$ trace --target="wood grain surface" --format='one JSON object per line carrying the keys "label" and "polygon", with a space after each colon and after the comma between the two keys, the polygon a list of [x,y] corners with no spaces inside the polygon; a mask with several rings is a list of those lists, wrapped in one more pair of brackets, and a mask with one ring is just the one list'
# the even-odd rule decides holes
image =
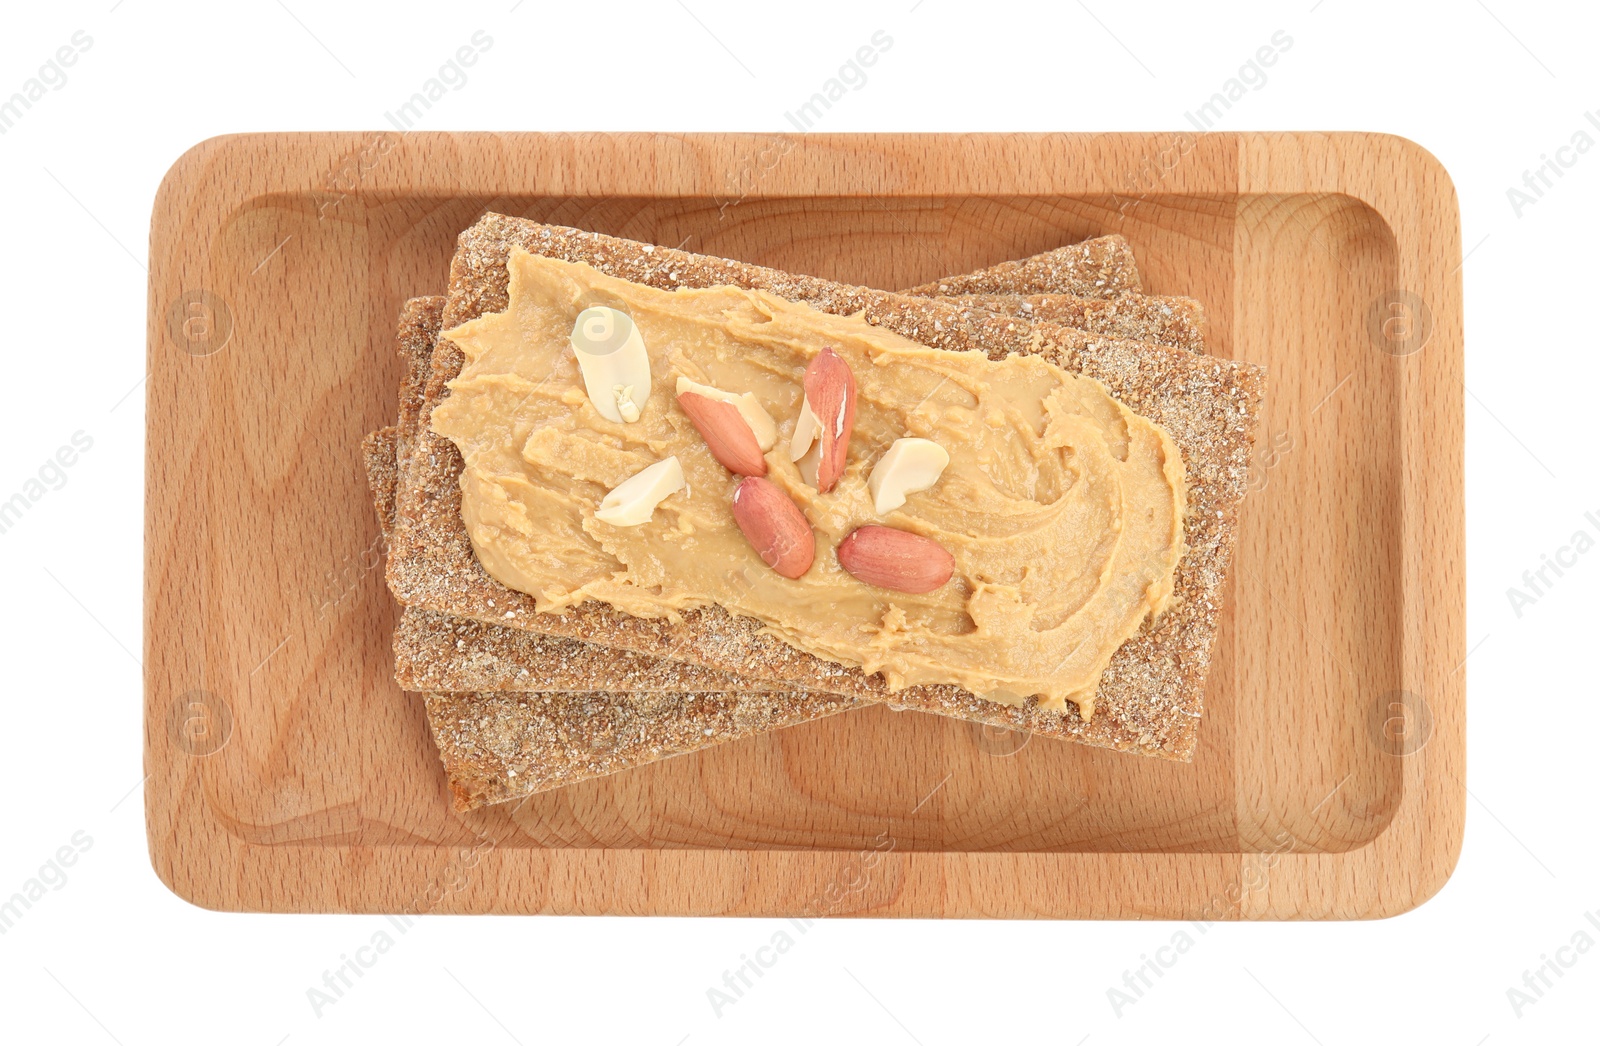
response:
{"label": "wood grain surface", "polygon": [[[224,910],[1177,918],[1363,918],[1414,908],[1444,884],[1459,853],[1464,802],[1462,315],[1458,210],[1449,177],[1425,150],[1400,138],[1359,134],[895,135],[401,134],[372,133],[234,135],[201,143],[177,161],[158,193],[151,230],[145,599],[146,811],[152,862],[165,883],[193,903]],[[902,287],[1111,231],[1129,237],[1151,293],[1194,295],[1209,309],[1208,350],[1269,367],[1268,405],[1195,760],[1187,765],[1073,746],[878,706],[471,814],[454,814],[417,698],[394,687],[380,539],[361,471],[360,436],[393,420],[398,367],[391,340],[403,299],[442,291],[455,236],[487,209],[880,287]]]}

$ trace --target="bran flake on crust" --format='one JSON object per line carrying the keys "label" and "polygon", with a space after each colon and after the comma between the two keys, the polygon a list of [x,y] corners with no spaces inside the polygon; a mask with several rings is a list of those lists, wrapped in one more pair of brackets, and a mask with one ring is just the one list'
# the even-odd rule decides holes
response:
{"label": "bran flake on crust", "polygon": [[[459,812],[508,801],[846,711],[866,704],[856,699],[828,693],[758,690],[685,692],[658,688],[621,691],[561,691],[444,692],[424,694],[425,713]],[[385,538],[392,533],[398,439],[393,426],[367,435],[362,445],[368,481]],[[617,683],[628,683],[628,662],[643,662],[636,670],[646,676],[659,661],[595,647],[589,665],[598,657],[610,661]],[[706,681],[716,685],[727,677],[702,669]],[[565,639],[548,645],[581,648],[589,645]],[[490,626],[457,620],[457,626],[497,631]],[[548,637],[516,633],[529,641]]]}
{"label": "bran flake on crust", "polygon": [[506,263],[512,245],[549,257],[590,264],[604,273],[665,289],[729,284],[766,290],[838,315],[862,313],[866,320],[934,348],[983,350],[996,360],[1012,352],[1033,352],[1104,383],[1123,403],[1166,428],[1184,455],[1189,477],[1188,550],[1176,568],[1173,606],[1118,649],[1100,682],[1094,719],[1085,722],[1071,704],[1062,712],[988,702],[953,686],[919,686],[889,694],[881,678],[806,654],[760,631],[760,623],[714,607],[688,612],[680,623],[629,617],[597,603],[582,604],[559,615],[536,613],[533,598],[495,583],[478,564],[460,517],[460,456],[453,444],[427,429],[432,406],[449,393],[444,384],[459,371],[463,357],[446,337],[437,342],[409,476],[398,497],[398,521],[387,577],[401,603],[522,629],[555,634],[740,674],[748,679],[845,694],[1095,745],[1176,759],[1191,757],[1220,603],[1260,402],[1264,374],[1256,366],[974,310],[801,276],[585,232],[488,214],[458,239],[444,321],[446,328],[506,306]]}

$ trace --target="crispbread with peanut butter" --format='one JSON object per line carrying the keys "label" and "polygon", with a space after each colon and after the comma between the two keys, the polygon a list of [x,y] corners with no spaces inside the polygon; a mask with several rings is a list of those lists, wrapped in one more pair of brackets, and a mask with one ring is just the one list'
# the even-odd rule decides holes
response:
{"label": "crispbread with peanut butter", "polygon": [[[459,811],[507,801],[842,712],[863,704],[856,699],[827,693],[742,691],[664,691],[660,687],[632,689],[660,661],[609,649],[588,648],[614,672],[612,685],[631,684],[626,692],[525,691],[424,693],[426,715]],[[363,441],[364,464],[382,531],[391,534],[397,477],[395,428],[371,432]],[[541,657],[541,683],[557,672]],[[703,669],[704,682],[719,683],[727,677]],[[562,639],[567,648],[582,648],[588,645]],[[515,634],[534,641],[548,638],[527,633]],[[456,624],[467,629],[476,623],[457,620]]]}
{"label": "crispbread with peanut butter", "polygon": [[[426,713],[460,810],[517,799],[537,792],[843,710],[854,704],[833,696],[706,693],[642,695],[674,686],[754,686],[722,672],[407,607],[396,630],[397,677],[405,688],[437,692],[424,693]],[[1197,302],[1131,295],[1109,301],[1055,296],[974,295],[951,303],[1029,318],[1049,318],[1097,331],[1199,348],[1201,331]],[[399,335],[403,369],[397,426],[370,435],[365,444],[369,477],[386,537],[393,518],[396,452],[403,458],[415,430],[426,375],[444,298],[412,298],[403,309]],[[600,683],[634,694],[583,692]],[[546,692],[518,691],[536,679]]]}
{"label": "crispbread with peanut butter", "polygon": [[[1056,713],[1029,701],[1019,706],[998,705],[951,686],[918,686],[888,694],[883,680],[800,652],[718,607],[687,611],[681,623],[624,616],[601,604],[585,603],[559,615],[537,614],[532,598],[495,583],[478,565],[460,516],[460,457],[453,444],[426,430],[419,433],[407,483],[401,491],[388,581],[401,603],[685,661],[775,683],[834,691],[1112,748],[1185,759],[1192,753],[1196,724],[1264,377],[1252,365],[1200,357],[1181,350],[1096,336],[1052,324],[1029,324],[983,311],[897,295],[491,214],[460,236],[444,323],[451,326],[506,306],[506,261],[513,245],[546,257],[587,263],[604,274],[666,289],[726,285],[761,289],[836,315],[862,314],[870,322],[932,348],[981,350],[997,360],[1011,353],[1036,353],[1103,383],[1125,404],[1166,428],[1182,452],[1189,471],[1188,549],[1175,571],[1176,604],[1117,651],[1098,684],[1098,712],[1087,722],[1071,707]],[[440,337],[421,421],[424,425],[461,363],[460,351]]]}
{"label": "crispbread with peanut butter", "polygon": [[[395,678],[403,689],[418,691],[511,691],[536,685],[547,691],[610,688],[618,690],[722,689],[730,691],[764,689],[764,685],[738,676],[619,651],[566,638],[523,631],[414,608],[403,608],[394,636]],[[951,304],[1030,319],[1050,320],[1092,332],[1203,350],[1203,309],[1194,299],[1126,294],[1110,299],[1087,299],[1060,294],[1005,294],[950,296]],[[444,305],[443,296],[410,298],[402,307],[397,344],[403,367],[400,388],[397,457],[407,462]],[[1121,252],[1079,252],[1074,276],[1080,282],[1093,280],[1095,262],[1120,265]],[[1018,288],[1029,289],[1019,270],[1013,281]],[[393,485],[382,495],[393,506]]]}

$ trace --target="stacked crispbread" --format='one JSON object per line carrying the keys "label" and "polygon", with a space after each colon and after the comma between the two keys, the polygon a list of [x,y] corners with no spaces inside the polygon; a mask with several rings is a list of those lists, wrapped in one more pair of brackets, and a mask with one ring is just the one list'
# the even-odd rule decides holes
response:
{"label": "stacked crispbread", "polygon": [[[459,239],[448,296],[406,302],[398,343],[404,365],[397,426],[368,436],[364,449],[373,495],[390,541],[388,581],[404,608],[395,636],[396,676],[403,688],[424,693],[430,723],[460,809],[503,801],[880,701],[1101,746],[1179,759],[1190,757],[1261,388],[1257,368],[1203,356],[1203,313],[1192,299],[1143,296],[1132,251],[1119,236],[1102,237],[894,295],[655,246],[489,214]],[[1167,428],[1189,468],[1188,549],[1178,567],[1175,604],[1118,650],[1100,683],[1095,716],[989,702],[951,686],[920,686],[889,693],[881,678],[802,653],[716,606],[687,613],[679,623],[630,617],[602,604],[586,603],[561,615],[539,613],[531,597],[503,587],[479,567],[460,517],[460,453],[427,425],[463,358],[441,331],[506,306],[506,261],[512,248],[590,265],[604,273],[664,289],[725,285],[763,289],[834,314],[865,313],[867,320],[934,348],[1037,353],[1103,382],[1123,403]]]}

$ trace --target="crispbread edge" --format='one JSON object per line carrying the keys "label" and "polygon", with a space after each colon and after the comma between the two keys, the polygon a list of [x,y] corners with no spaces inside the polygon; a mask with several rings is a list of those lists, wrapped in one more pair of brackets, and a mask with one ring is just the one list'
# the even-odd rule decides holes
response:
{"label": "crispbread edge", "polygon": [[1143,286],[1132,248],[1120,234],[1109,234],[1066,245],[1021,259],[1007,260],[985,268],[955,276],[948,276],[905,290],[905,294],[917,296],[1030,293],[1055,293],[1087,298],[1109,298],[1139,293]]}
{"label": "crispbread edge", "polygon": [[938,299],[959,307],[978,308],[1035,322],[1049,322],[1080,329],[1087,333],[1172,346],[1204,353],[1205,320],[1203,307],[1195,299],[1132,294],[1111,298],[1095,299],[1057,294],[1029,293],[942,295]]}

